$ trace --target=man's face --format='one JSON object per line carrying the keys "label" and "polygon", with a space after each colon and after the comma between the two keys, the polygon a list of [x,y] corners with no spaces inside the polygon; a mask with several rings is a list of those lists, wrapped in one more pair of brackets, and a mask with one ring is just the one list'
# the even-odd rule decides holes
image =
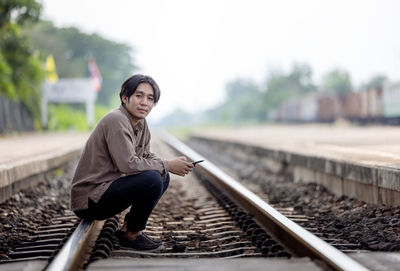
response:
{"label": "man's face", "polygon": [[153,89],[150,84],[146,83],[140,83],[137,88],[133,95],[132,95],[128,102],[128,97],[124,96],[123,95],[122,99],[125,105],[126,110],[130,113],[135,124],[140,120],[145,118],[149,114],[152,109],[154,105],[154,93]]}

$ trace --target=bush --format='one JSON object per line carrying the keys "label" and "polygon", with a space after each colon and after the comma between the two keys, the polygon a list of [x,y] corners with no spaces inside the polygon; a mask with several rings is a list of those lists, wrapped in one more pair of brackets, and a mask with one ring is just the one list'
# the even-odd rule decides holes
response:
{"label": "bush", "polygon": [[[53,131],[88,131],[92,129],[87,123],[85,108],[83,106],[75,107],[70,105],[62,104],[50,104],[48,108],[49,116],[48,126],[48,130]],[[107,113],[112,109],[99,105],[95,105],[95,124]]]}

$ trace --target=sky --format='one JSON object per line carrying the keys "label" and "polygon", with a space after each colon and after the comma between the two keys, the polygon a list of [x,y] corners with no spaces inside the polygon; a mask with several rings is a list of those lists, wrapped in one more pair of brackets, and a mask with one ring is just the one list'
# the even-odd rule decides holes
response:
{"label": "sky", "polygon": [[342,68],[350,72],[353,83],[358,86],[377,74],[385,74],[392,81],[400,81],[400,0],[281,0],[277,1],[261,0],[164,0],[55,0],[40,0],[44,7],[43,17],[54,22],[59,27],[74,26],[86,33],[96,33],[108,39],[129,44],[133,49],[133,56],[139,69],[137,72],[152,76],[161,88],[161,99],[149,116],[151,120],[158,120],[178,107],[193,113],[218,105],[225,99],[225,84],[238,78],[250,79],[260,85],[265,84],[269,74],[273,71],[289,72],[294,63],[308,63],[312,68],[315,82],[319,84],[325,74],[336,68]]}

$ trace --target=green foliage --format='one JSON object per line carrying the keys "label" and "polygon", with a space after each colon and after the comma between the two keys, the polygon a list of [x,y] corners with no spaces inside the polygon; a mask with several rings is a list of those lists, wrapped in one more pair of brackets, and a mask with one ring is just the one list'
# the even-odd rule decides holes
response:
{"label": "green foliage", "polygon": [[249,80],[239,79],[231,82],[226,86],[226,101],[217,107],[208,110],[199,114],[194,115],[181,109],[177,109],[159,121],[159,125],[165,127],[174,127],[174,129],[185,130],[187,126],[192,126],[190,129],[194,127],[200,127],[218,124],[219,125],[231,125],[237,123],[253,123],[261,121],[265,118],[265,112],[262,105],[261,93],[258,86]]}
{"label": "green foliage", "polygon": [[66,131],[70,130],[83,131],[87,131],[89,128],[87,124],[86,117],[84,110],[77,110],[67,105],[59,104],[50,104],[48,107],[49,120],[48,121],[48,130],[53,131]]}
{"label": "green foliage", "polygon": [[250,80],[237,79],[227,84],[226,89],[226,98],[223,103],[202,113],[195,116],[181,110],[176,110],[159,122],[163,126],[169,126],[180,127],[188,125],[216,125],[256,124],[267,120],[267,112],[276,107],[283,101],[292,97],[316,91],[316,87],[312,81],[312,70],[308,65],[302,64],[294,64],[292,70],[289,74],[279,73],[271,74],[267,81],[267,91],[261,91],[259,86]]}
{"label": "green foliage", "polygon": [[23,34],[21,30],[21,24],[28,22],[35,22],[40,15],[41,5],[33,0],[3,0],[0,5],[0,93],[14,101],[21,100],[31,112],[36,124],[40,116],[40,90],[43,74],[40,60],[36,57],[32,48],[27,38]]}
{"label": "green foliage", "polygon": [[[22,101],[27,107],[31,113],[36,127],[40,127],[40,106],[41,84],[44,77],[42,66],[45,56],[52,53],[55,57],[59,77],[89,77],[88,64],[89,58],[95,58],[103,77],[103,90],[98,94],[99,102],[106,105],[110,103],[110,97],[115,96],[124,80],[131,75],[135,67],[132,63],[131,48],[127,45],[109,41],[95,34],[91,35],[81,33],[77,28],[55,28],[51,22],[41,22],[37,24],[31,24],[37,21],[40,15],[41,6],[36,0],[1,0],[0,5],[0,94],[14,101]],[[77,110],[65,105],[50,105],[49,110],[50,115],[49,130],[67,130],[72,129],[85,131],[89,129],[86,123],[86,118],[84,110]],[[96,106],[96,120],[108,112],[108,108]],[[31,43],[42,52],[40,53],[32,49]]]}
{"label": "green foliage", "polygon": [[263,102],[267,110],[277,107],[281,102],[288,99],[293,97],[298,96],[311,92],[316,91],[316,87],[312,80],[312,72],[311,67],[305,64],[293,64],[292,71],[288,74],[271,74],[267,81],[267,90],[263,98]]}
{"label": "green foliage", "polygon": [[335,92],[339,94],[344,94],[351,91],[352,89],[352,85],[350,75],[347,71],[340,69],[335,69],[326,74],[323,80],[322,87],[321,89],[324,91],[331,91]]}
{"label": "green foliage", "polygon": [[28,21],[35,21],[39,18],[41,10],[41,5],[34,0],[2,0],[0,4],[0,28],[2,28],[6,25],[12,23],[20,25]]}
{"label": "green foliage", "polygon": [[[81,106],[74,106],[63,104],[50,104],[48,108],[49,114],[48,130],[53,131],[89,131],[91,128],[87,123],[85,108]],[[95,122],[97,123],[104,115],[108,113],[111,109],[101,105],[95,105]]]}
{"label": "green foliage", "polygon": [[249,80],[238,79],[229,83],[228,82],[226,89],[227,97],[226,101],[216,109],[209,111],[209,116],[213,115],[215,121],[220,121],[223,123],[228,123],[241,122],[249,120],[259,121],[263,119],[264,115],[262,105],[261,93],[257,85]]}
{"label": "green foliage", "polygon": [[[318,88],[330,91],[335,91],[340,94],[352,90],[352,86],[349,73],[343,70],[337,69],[327,74],[322,85],[317,88],[312,79],[312,71],[309,65],[303,64],[294,64],[290,73],[271,73],[266,82],[266,91],[249,80],[237,79],[227,84],[226,89],[226,98],[224,102],[215,107],[195,115],[189,113],[182,110],[176,110],[159,121],[159,125],[169,128],[175,133],[183,136],[194,129],[201,129],[201,127],[209,127],[210,125],[227,126],[249,124],[254,124],[266,121],[268,118],[267,114],[274,111],[281,103],[287,100],[299,97],[308,93],[316,92]],[[362,87],[381,87],[386,79],[385,75],[378,75],[373,77]]]}
{"label": "green foliage", "polygon": [[97,123],[100,119],[114,108],[110,107],[103,106],[103,105],[98,104],[96,105],[95,106],[95,123]]}
{"label": "green foliage", "polygon": [[379,74],[374,76],[373,76],[368,82],[361,87],[365,88],[382,88],[383,86],[383,85],[388,78],[384,75],[383,74]]}
{"label": "green foliage", "polygon": [[178,108],[163,118],[157,123],[159,126],[166,127],[170,127],[181,128],[189,126],[187,125],[197,124],[201,122],[200,118],[199,120],[200,115],[196,115],[196,116],[186,111],[179,108]]}
{"label": "green foliage", "polygon": [[264,104],[265,104],[267,108],[272,108],[278,106],[281,101],[288,99],[293,96],[296,95],[296,91],[292,88],[290,82],[288,82],[287,77],[286,75],[279,75],[275,74],[270,76],[267,82],[267,90],[264,96]]}
{"label": "green foliage", "polygon": [[0,53],[0,94],[7,97],[11,98],[11,99],[16,101],[17,97],[14,86],[11,79],[12,71],[10,67],[3,56],[1,52]]}
{"label": "green foliage", "polygon": [[95,59],[101,73],[103,80],[102,88],[98,95],[98,102],[106,106],[110,106],[112,97],[118,92],[123,81],[133,73],[135,69],[131,53],[132,48],[127,45],[107,40],[96,34],[87,34],[83,33],[78,29],[73,27],[67,28],[57,28],[50,22],[46,21],[42,21],[32,27],[26,27],[25,31],[31,39],[35,47],[42,51],[44,55],[52,54],[54,57],[59,78],[89,77],[88,65],[88,61],[91,57]]}
{"label": "green foliage", "polygon": [[312,79],[312,70],[310,66],[306,64],[298,64],[298,63],[293,65],[291,73],[288,76],[288,78],[291,83],[293,88],[297,91],[301,93],[306,93],[316,91],[316,87]]}

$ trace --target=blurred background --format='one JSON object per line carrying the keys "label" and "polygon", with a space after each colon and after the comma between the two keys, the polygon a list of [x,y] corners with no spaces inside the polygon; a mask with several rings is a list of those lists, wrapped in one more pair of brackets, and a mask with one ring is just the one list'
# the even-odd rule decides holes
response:
{"label": "blurred background", "polygon": [[345,122],[359,124],[400,124],[400,31],[399,0],[333,1],[296,0],[272,1],[243,0],[233,1],[192,1],[174,0],[170,1],[76,0],[2,0],[0,6],[0,134],[24,131],[41,130],[60,131],[89,131],[104,114],[120,105],[119,94],[121,83],[132,74],[141,73],[152,76],[161,87],[161,99],[149,116],[150,127],[160,126],[180,130],[217,126],[257,125],[269,123],[330,123]]}

